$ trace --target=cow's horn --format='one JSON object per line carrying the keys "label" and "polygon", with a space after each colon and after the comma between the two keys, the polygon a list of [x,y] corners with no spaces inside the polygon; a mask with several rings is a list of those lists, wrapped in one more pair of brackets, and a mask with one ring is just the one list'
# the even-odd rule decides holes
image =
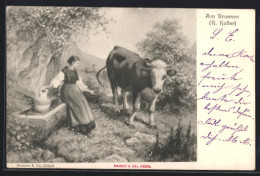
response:
{"label": "cow's horn", "polygon": [[146,71],[150,71],[152,68],[151,67],[147,68],[146,67],[142,67],[140,68]]}

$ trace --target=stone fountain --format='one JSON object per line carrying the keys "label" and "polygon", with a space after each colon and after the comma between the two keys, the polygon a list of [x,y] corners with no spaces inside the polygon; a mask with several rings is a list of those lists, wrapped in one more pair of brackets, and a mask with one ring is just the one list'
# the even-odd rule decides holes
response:
{"label": "stone fountain", "polygon": [[50,108],[52,101],[49,97],[48,99],[47,93],[48,95],[48,89],[47,89],[43,87],[44,88],[41,88],[35,99],[32,101],[34,102],[33,105],[34,110],[41,113],[46,112],[48,112]]}
{"label": "stone fountain", "polygon": [[45,138],[51,134],[61,123],[65,122],[67,118],[66,115],[66,105],[59,100],[59,98],[55,97],[48,97],[48,90],[44,88],[41,88],[39,92],[33,100],[33,102],[32,107],[21,112],[17,112],[12,114],[12,117],[16,119],[17,121],[26,123],[37,127],[37,135],[35,135],[35,139],[36,141],[41,140]]}

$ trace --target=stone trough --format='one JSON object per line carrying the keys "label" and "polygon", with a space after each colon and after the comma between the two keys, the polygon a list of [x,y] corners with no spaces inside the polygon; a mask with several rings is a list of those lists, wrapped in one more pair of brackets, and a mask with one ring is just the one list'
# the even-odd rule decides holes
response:
{"label": "stone trough", "polygon": [[26,110],[22,112],[17,112],[12,114],[12,117],[18,121],[19,123],[22,122],[28,124],[29,126],[33,126],[37,129],[35,132],[36,134],[34,138],[35,142],[43,139],[50,135],[56,128],[66,121],[67,117],[66,116],[66,104],[62,103],[59,103],[53,106],[54,105],[52,105],[49,111],[44,113],[35,112],[32,108]]}

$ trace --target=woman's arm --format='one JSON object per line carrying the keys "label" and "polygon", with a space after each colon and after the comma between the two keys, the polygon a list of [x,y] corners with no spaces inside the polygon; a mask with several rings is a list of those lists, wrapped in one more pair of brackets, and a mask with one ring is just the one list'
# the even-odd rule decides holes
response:
{"label": "woman's arm", "polygon": [[89,92],[90,94],[94,94],[94,91],[89,89],[88,88],[83,82],[80,76],[78,75],[79,80],[75,83],[79,86],[79,87],[81,90],[82,91]]}
{"label": "woman's arm", "polygon": [[58,87],[63,83],[64,79],[64,74],[61,70],[52,80],[50,84],[47,86],[44,87],[47,88],[51,88],[52,87],[57,88]]}

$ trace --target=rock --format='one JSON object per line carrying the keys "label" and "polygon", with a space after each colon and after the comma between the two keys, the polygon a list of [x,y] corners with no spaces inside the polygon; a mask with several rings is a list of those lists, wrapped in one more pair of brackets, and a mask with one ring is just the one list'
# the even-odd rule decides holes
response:
{"label": "rock", "polygon": [[31,151],[33,152],[31,153],[35,156],[37,157],[35,158],[40,158],[42,156],[43,152],[44,151],[40,148],[36,150]]}
{"label": "rock", "polygon": [[46,161],[47,161],[54,158],[54,154],[51,152],[47,150],[48,151],[46,151],[42,154],[42,158]]}
{"label": "rock", "polygon": [[65,158],[67,161],[72,162],[76,162],[80,160],[81,160],[82,156],[80,152],[69,152],[63,151],[65,152],[59,152],[58,154]]}
{"label": "rock", "polygon": [[136,153],[132,150],[126,147],[125,147],[121,149],[121,152],[125,154],[132,154]]}
{"label": "rock", "polygon": [[130,138],[125,141],[126,144],[130,146],[136,145],[141,143],[140,142],[135,136],[134,138]]}
{"label": "rock", "polygon": [[64,158],[60,157],[58,158],[54,158],[48,161],[51,163],[65,163],[66,162]]}
{"label": "rock", "polygon": [[14,152],[7,152],[6,156],[7,162],[8,163],[19,163],[20,162],[20,158],[18,154]]}
{"label": "rock", "polygon": [[22,162],[28,163],[32,162],[33,158],[33,154],[29,152],[23,152],[25,153],[21,153],[20,156],[20,160],[22,160]]}
{"label": "rock", "polygon": [[24,152],[19,153],[13,152],[8,152],[6,156],[7,158],[7,162],[10,163],[32,163],[33,159],[34,161],[33,156],[33,154],[29,153],[31,152],[26,151]]}
{"label": "rock", "polygon": [[153,135],[148,134],[144,133],[137,132],[134,134],[134,138],[135,136],[138,140],[139,138],[139,141],[144,142],[151,144],[155,143],[156,141],[156,137]]}
{"label": "rock", "polygon": [[116,146],[113,146],[113,150],[116,151],[117,151],[123,154],[130,154],[128,155],[134,154],[134,151],[127,147],[124,147],[120,148]]}
{"label": "rock", "polygon": [[120,148],[116,146],[114,146],[112,147],[114,151],[120,151]]}
{"label": "rock", "polygon": [[106,158],[97,160],[96,162],[100,163],[101,162],[127,162],[129,161],[125,158],[115,154],[112,155],[107,157]]}
{"label": "rock", "polygon": [[167,142],[170,135],[171,134],[168,133],[164,134],[159,134],[159,141],[162,146],[166,145]]}

